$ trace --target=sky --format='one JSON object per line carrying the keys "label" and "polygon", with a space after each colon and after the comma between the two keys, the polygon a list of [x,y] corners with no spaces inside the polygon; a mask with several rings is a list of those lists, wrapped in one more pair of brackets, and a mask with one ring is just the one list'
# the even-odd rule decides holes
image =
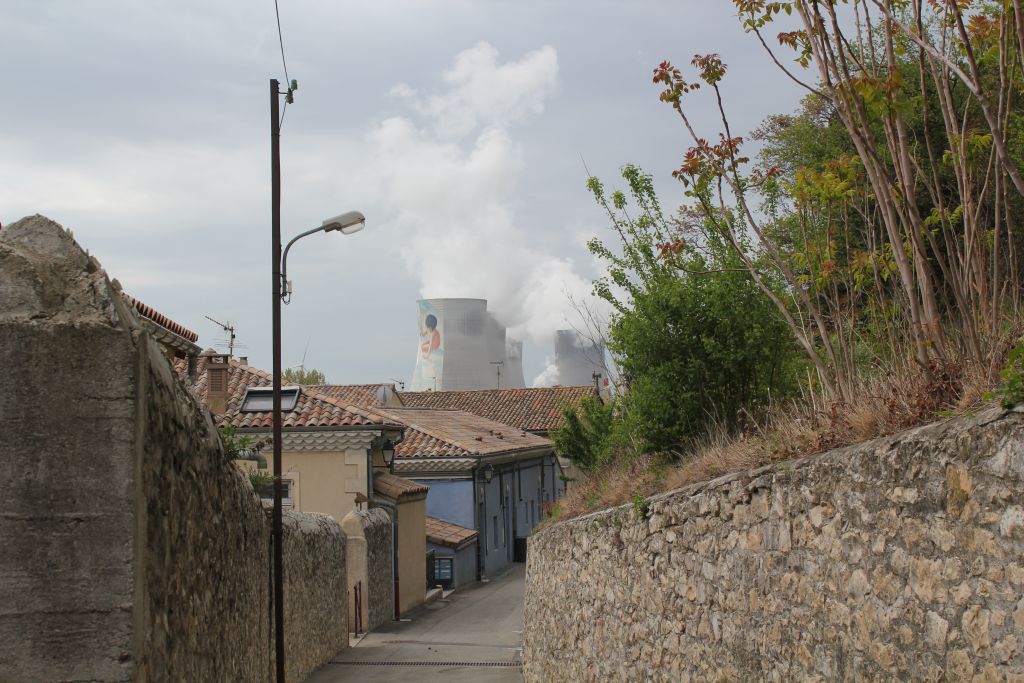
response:
{"label": "sky", "polygon": [[[740,27],[730,0],[590,0],[376,0],[278,0],[288,75],[300,84],[282,127],[282,232],[284,241],[332,216],[357,208],[367,216],[367,229],[351,236],[318,234],[295,243],[287,263],[295,294],[283,313],[283,363],[322,369],[333,384],[411,380],[418,340],[415,300],[425,297],[487,298],[490,310],[523,342],[526,384],[542,377],[553,353],[553,331],[581,325],[568,297],[585,302],[601,269],[585,249],[588,238],[614,236],[586,188],[587,169],[612,189],[622,187],[619,168],[631,162],[653,174],[662,204],[670,208],[682,203],[682,188],[670,177],[689,145],[685,129],[651,82],[652,69],[664,58],[686,67],[694,54],[719,53],[731,69],[722,86],[734,131],[745,135],[770,114],[794,110],[801,94]],[[199,334],[202,347],[219,346],[226,334],[204,316],[235,324],[240,356],[270,370],[270,270],[269,78],[285,79],[272,0],[6,0],[0,8],[0,62],[8,66],[8,86],[0,116],[0,224],[39,212],[63,224],[128,292]],[[706,96],[694,98],[688,108],[705,138],[718,138],[715,104]]]}

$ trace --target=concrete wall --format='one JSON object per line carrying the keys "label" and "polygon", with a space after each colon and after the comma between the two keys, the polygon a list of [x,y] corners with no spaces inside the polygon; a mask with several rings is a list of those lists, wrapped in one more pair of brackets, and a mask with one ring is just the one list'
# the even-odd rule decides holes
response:
{"label": "concrete wall", "polygon": [[[269,522],[248,481],[224,456],[212,424],[173,376],[168,361],[100,269],[57,224],[39,216],[9,225],[0,232],[0,360],[6,376],[0,398],[0,462],[5,466],[0,488],[0,681],[126,681],[131,680],[268,681],[271,673]],[[345,599],[330,598],[344,582],[340,531],[335,523],[317,520],[318,532],[287,535],[288,596],[317,595],[303,619],[290,619],[288,678],[301,681],[310,665],[337,644],[331,618],[344,620]]]}
{"label": "concrete wall", "polygon": [[403,497],[398,504],[398,557],[400,589],[399,594],[400,613],[404,614],[423,603],[426,591],[426,572],[425,495],[421,495],[407,498]]}
{"label": "concrete wall", "polygon": [[1018,681],[1024,677],[1024,415],[986,411],[973,418],[945,422],[857,446],[701,484],[651,499],[648,512],[627,505],[558,524],[532,537],[528,557],[523,671],[527,681],[751,681],[859,681],[863,680]]}
{"label": "concrete wall", "polygon": [[467,477],[462,479],[416,479],[417,483],[421,483],[430,487],[427,498],[426,507],[426,515],[457,524],[469,528],[476,528],[476,522],[473,507],[473,481]]}
{"label": "concrete wall", "polygon": [[352,598],[355,586],[359,582],[362,592],[362,627],[364,631],[372,630],[394,618],[393,604],[392,525],[390,516],[381,507],[368,510],[353,511],[344,518],[343,527],[347,538],[346,557],[349,604],[349,630],[355,632],[355,606]]}
{"label": "concrete wall", "polygon": [[453,559],[452,588],[465,588],[476,582],[477,570],[477,544],[475,540],[473,542],[457,550],[450,547],[427,542],[427,549],[435,552],[437,558],[448,558]]}

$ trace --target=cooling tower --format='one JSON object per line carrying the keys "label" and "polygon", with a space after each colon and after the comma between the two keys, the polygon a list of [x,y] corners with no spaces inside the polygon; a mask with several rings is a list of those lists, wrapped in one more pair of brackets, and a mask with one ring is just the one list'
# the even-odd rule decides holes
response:
{"label": "cooling tower", "polygon": [[508,338],[506,342],[506,346],[505,363],[502,371],[501,384],[501,388],[523,388],[525,385],[522,361],[522,351],[523,343],[519,340]]}
{"label": "cooling tower", "polygon": [[[418,323],[419,341],[416,364],[410,387],[411,391],[452,391],[496,388],[498,381],[498,362],[505,361],[505,329],[486,310],[486,299],[451,298],[447,299],[428,299],[418,301]],[[500,366],[504,380],[505,368]]]}
{"label": "cooling tower", "polygon": [[580,386],[594,383],[593,372],[605,373],[604,363],[605,351],[602,344],[591,342],[582,338],[574,330],[556,330],[555,335],[555,365],[557,369],[557,382],[564,386]]}

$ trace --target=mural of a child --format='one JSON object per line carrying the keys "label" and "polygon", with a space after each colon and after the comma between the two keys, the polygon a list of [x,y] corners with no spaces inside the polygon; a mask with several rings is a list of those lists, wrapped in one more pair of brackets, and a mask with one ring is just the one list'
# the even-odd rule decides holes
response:
{"label": "mural of a child", "polygon": [[432,351],[440,348],[441,344],[441,336],[440,332],[437,328],[437,320],[436,316],[432,314],[428,314],[425,319],[424,323],[426,329],[421,330],[420,336],[426,340],[421,344],[421,354],[424,359],[429,358]]}

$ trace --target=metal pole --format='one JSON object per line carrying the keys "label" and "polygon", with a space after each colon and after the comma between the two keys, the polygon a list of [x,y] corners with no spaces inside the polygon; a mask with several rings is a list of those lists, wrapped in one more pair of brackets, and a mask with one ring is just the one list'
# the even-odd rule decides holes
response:
{"label": "metal pole", "polygon": [[281,376],[282,370],[281,331],[281,245],[280,204],[281,196],[279,128],[279,82],[275,79],[270,79],[271,130],[272,214],[272,323],[273,349],[273,458],[274,492],[272,523],[273,544],[274,614],[276,683],[285,683],[284,599],[283,574],[282,456]]}

